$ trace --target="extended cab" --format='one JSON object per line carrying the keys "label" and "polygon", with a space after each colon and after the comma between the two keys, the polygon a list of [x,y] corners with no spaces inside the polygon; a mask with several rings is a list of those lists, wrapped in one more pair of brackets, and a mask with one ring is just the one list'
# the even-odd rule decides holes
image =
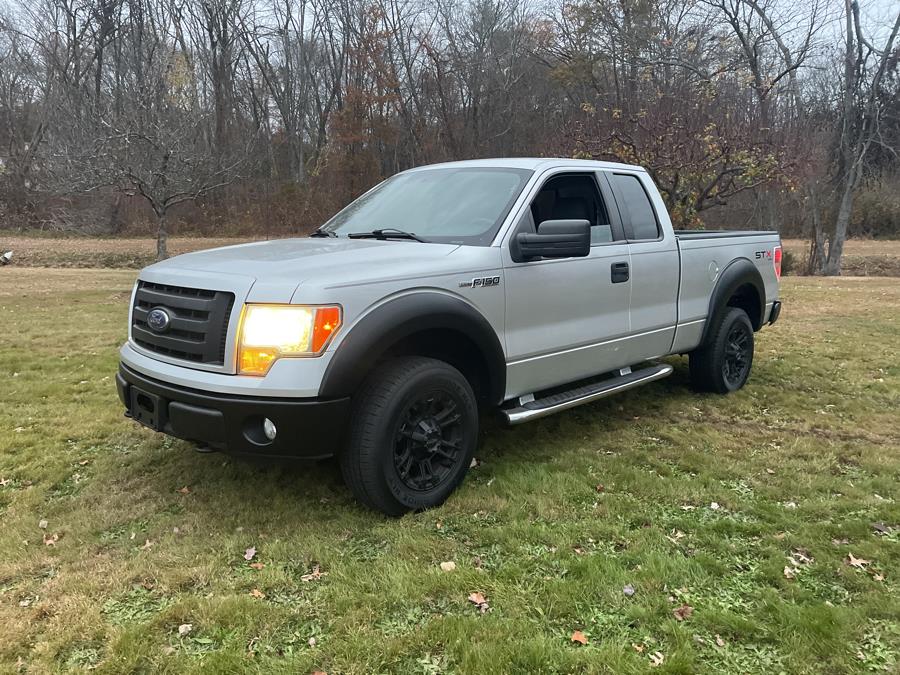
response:
{"label": "extended cab", "polygon": [[316,458],[337,455],[347,482],[362,503],[392,515],[437,505],[462,481],[476,448],[480,410],[496,409],[509,424],[522,423],[665,377],[673,366],[655,361],[669,354],[689,354],[691,381],[701,390],[726,393],[742,388],[751,370],[755,332],[778,318],[781,247],[777,232],[674,231],[662,200],[647,172],[637,166],[563,159],[497,159],[424,166],[392,176],[353,202],[308,238],[277,240],[185,254],[143,269],[135,286],[116,386],[128,416],[150,428],[210,447],[238,454]]}

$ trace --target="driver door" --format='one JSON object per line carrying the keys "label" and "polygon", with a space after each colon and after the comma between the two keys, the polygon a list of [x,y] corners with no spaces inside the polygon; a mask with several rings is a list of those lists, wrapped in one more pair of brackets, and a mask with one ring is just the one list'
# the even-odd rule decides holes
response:
{"label": "driver door", "polygon": [[[626,341],[630,330],[630,253],[608,183],[601,174],[591,171],[561,171],[547,177],[536,191],[504,247],[504,282],[506,297],[507,399],[629,365]],[[545,259],[515,262],[508,245],[519,232],[533,232],[540,222],[555,219],[586,219],[591,223],[592,243],[590,254],[583,258]]]}

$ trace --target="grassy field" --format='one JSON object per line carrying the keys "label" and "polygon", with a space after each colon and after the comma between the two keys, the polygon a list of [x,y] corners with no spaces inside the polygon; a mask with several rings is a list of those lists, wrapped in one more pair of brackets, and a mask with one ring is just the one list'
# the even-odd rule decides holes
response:
{"label": "grassy field", "polygon": [[[33,267],[65,267],[140,268],[155,261],[156,245],[154,238],[89,238],[7,237],[0,235],[0,252],[11,249],[15,252],[15,264]],[[849,240],[846,245],[843,263],[844,274],[851,276],[900,276],[900,240]],[[251,239],[231,238],[172,237],[168,242],[171,255],[202,249],[244,243]],[[785,249],[793,254],[797,273],[803,270],[809,247],[808,241],[797,239],[785,239]]]}
{"label": "grassy field", "polygon": [[602,672],[832,673],[898,672],[900,652],[900,282],[892,279],[787,279],[782,321],[759,334],[753,377],[745,390],[726,398],[694,395],[686,385],[686,359],[674,358],[675,376],[642,389],[512,430],[485,424],[478,460],[461,490],[441,509],[392,521],[362,510],[349,498],[334,464],[267,466],[193,452],[188,445],[146,432],[124,419],[112,385],[134,272],[4,268],[0,278],[0,671],[54,672],[87,669],[103,672],[425,673]]}

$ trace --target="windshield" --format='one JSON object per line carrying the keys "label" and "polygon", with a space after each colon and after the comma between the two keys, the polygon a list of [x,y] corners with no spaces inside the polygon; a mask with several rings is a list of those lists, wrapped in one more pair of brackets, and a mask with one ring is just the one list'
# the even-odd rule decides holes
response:
{"label": "windshield", "polygon": [[377,230],[399,230],[415,234],[425,241],[477,245],[486,245],[490,243],[531,174],[530,170],[507,168],[476,167],[472,168],[444,168],[428,169],[395,175],[347,206],[322,227],[323,231],[340,236]]}

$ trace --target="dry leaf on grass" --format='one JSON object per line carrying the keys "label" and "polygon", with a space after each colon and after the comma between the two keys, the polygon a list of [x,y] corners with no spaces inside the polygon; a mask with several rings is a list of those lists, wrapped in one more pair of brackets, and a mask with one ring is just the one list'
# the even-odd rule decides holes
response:
{"label": "dry leaf on grass", "polygon": [[256,548],[253,545],[245,550],[244,559],[248,561],[252,560],[256,556],[257,552]]}
{"label": "dry leaf on grass", "polygon": [[796,575],[796,569],[789,566],[785,566],[783,572],[784,577],[787,579],[795,579]]}
{"label": "dry leaf on grass", "polygon": [[846,563],[851,566],[865,571],[866,566],[870,564],[871,561],[860,558],[856,558],[852,553],[848,553],[848,556],[846,560]]}
{"label": "dry leaf on grass", "polygon": [[266,597],[264,592],[257,588],[254,588],[254,589],[250,591],[249,595],[253,597],[258,599],[262,599]]}
{"label": "dry leaf on grass", "polygon": [[471,592],[468,597],[468,601],[475,605],[483,614],[489,610],[489,604],[487,600],[483,594],[479,592]]}
{"label": "dry leaf on grass", "polygon": [[178,635],[182,637],[186,636],[192,631],[193,627],[191,623],[187,623],[179,625],[178,630]]}
{"label": "dry leaf on grass", "polygon": [[673,610],[673,614],[677,621],[681,621],[690,618],[693,612],[693,607],[687,604],[683,604]]}
{"label": "dry leaf on grass", "polygon": [[43,542],[45,546],[55,546],[59,540],[60,536],[58,533],[54,533],[50,535],[44,535]]}
{"label": "dry leaf on grass", "polygon": [[265,566],[265,564],[261,562],[253,562],[249,564],[249,568],[250,567],[256,570],[262,570]]}
{"label": "dry leaf on grass", "polygon": [[440,563],[440,569],[445,572],[453,572],[456,568],[456,563],[452,561],[446,561]]}
{"label": "dry leaf on grass", "polygon": [[310,573],[302,575],[301,580],[305,582],[314,581],[328,575],[328,572],[321,571],[319,564],[315,565]]}
{"label": "dry leaf on grass", "polygon": [[651,663],[655,668],[663,664],[665,656],[661,652],[657,651],[649,655]]}
{"label": "dry leaf on grass", "polygon": [[726,643],[725,642],[718,633],[715,636],[715,642],[718,647],[724,647]]}
{"label": "dry leaf on grass", "polygon": [[572,633],[570,640],[574,643],[577,643],[583,645],[588,645],[588,639],[584,633],[579,630],[577,630]]}

